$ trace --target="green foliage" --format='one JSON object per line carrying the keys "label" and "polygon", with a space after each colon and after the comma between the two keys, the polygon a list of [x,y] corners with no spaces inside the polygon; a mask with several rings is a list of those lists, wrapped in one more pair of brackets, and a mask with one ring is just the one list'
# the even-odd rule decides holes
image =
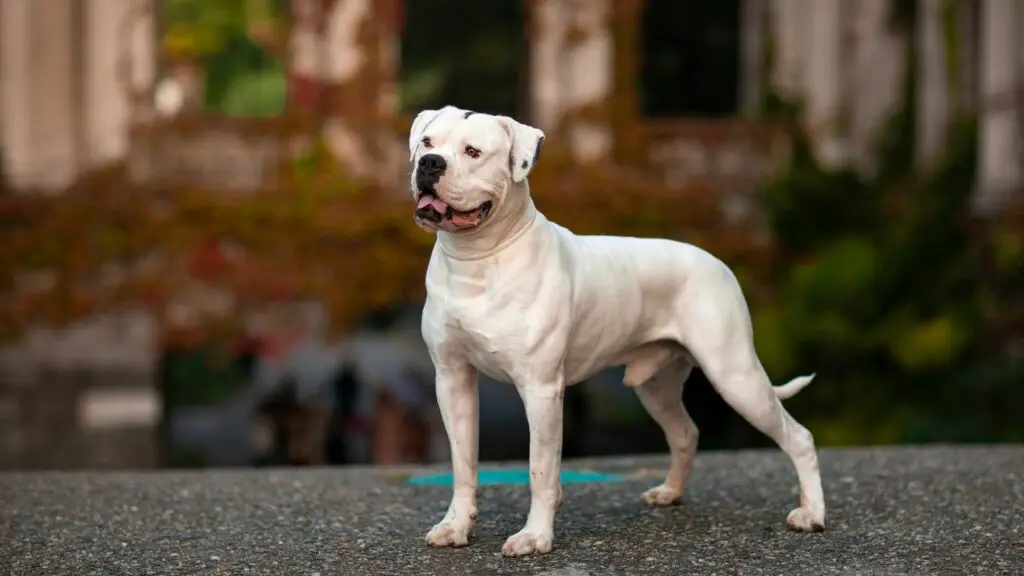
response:
{"label": "green foliage", "polygon": [[240,76],[225,93],[218,107],[226,116],[245,117],[272,117],[280,115],[283,111],[286,103],[287,93],[286,78],[280,69],[272,68]]}
{"label": "green foliage", "polygon": [[878,223],[875,219],[879,194],[866,185],[855,171],[848,169],[829,171],[819,168],[799,148],[804,145],[797,141],[793,168],[768,185],[762,199],[770,207],[769,220],[783,249],[799,254],[804,254],[816,247],[855,231],[870,230]]}
{"label": "green foliage", "polygon": [[[923,174],[915,160],[916,43],[911,40],[900,106],[877,131],[875,141],[876,171],[867,179],[847,168],[827,169],[819,165],[802,135],[794,134],[795,149],[790,165],[765,189],[764,208],[785,255],[777,270],[778,298],[755,314],[755,331],[761,359],[771,374],[782,376],[815,369],[824,381],[792,402],[813,404],[817,420],[810,420],[820,443],[838,445],[938,441],[1021,441],[1019,415],[1024,408],[1024,395],[1018,385],[1024,372],[1024,358],[992,337],[998,326],[1024,326],[1019,309],[1011,304],[1024,280],[1024,238],[1019,227],[980,225],[969,218],[977,158],[977,121],[963,113],[946,136],[944,154]],[[892,4],[891,25],[914,38],[917,0],[896,0]],[[960,74],[951,58],[957,51],[954,2],[946,1],[942,16],[950,78]],[[801,105],[769,92],[762,112],[786,119],[798,119]],[[987,275],[981,267],[987,253],[994,265]]]}
{"label": "green foliage", "polygon": [[285,89],[285,74],[278,59],[269,54],[252,36],[254,30],[278,30],[282,28],[287,4],[279,0],[221,0],[214,2],[203,0],[168,0],[164,5],[165,32],[164,37],[164,49],[174,59],[190,59],[199,63],[204,71],[204,104],[208,110],[230,116],[264,117],[278,115],[284,110],[286,98]]}
{"label": "green foliage", "polygon": [[[799,141],[790,166],[767,188],[763,206],[786,255],[778,271],[779,297],[754,317],[761,359],[770,373],[781,376],[814,369],[830,384],[812,389],[802,401],[817,402],[822,421],[813,423],[822,443],[847,444],[1017,438],[1011,422],[1019,417],[1024,398],[1014,387],[1024,364],[1011,358],[1001,361],[1001,370],[985,370],[992,358],[983,354],[986,309],[996,303],[980,272],[979,230],[967,226],[977,158],[977,122],[965,117],[951,129],[946,150],[927,174],[916,172],[909,156],[887,159],[873,178],[863,178],[848,168],[826,169],[817,163],[804,142]],[[999,274],[1010,274],[1024,266],[1024,245],[1019,236],[1006,232],[992,236]],[[879,151],[909,149],[911,107],[896,113],[880,134]],[[982,423],[974,410],[962,411],[964,399],[983,384],[1005,404]]]}
{"label": "green foliage", "polygon": [[163,3],[165,28],[165,48],[173,54],[197,57],[204,57],[222,52],[234,36],[244,34],[248,26],[250,1],[246,0],[219,0],[215,2],[204,0],[168,0]]}

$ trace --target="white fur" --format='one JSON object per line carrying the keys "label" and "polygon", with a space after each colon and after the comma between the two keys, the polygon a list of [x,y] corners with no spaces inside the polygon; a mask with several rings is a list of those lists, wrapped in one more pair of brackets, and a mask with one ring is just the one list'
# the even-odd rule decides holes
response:
{"label": "white fur", "polygon": [[[800,485],[800,505],[786,518],[793,530],[808,531],[824,527],[825,507],[812,434],[789,415],[781,403],[812,381],[813,374],[773,388],[755,353],[749,312],[737,280],[725,264],[700,248],[671,240],[604,236],[578,236],[545,218],[533,205],[526,179],[544,133],[514,120],[448,108],[420,113],[410,135],[413,193],[416,197],[415,160],[425,152],[420,144],[427,135],[433,151],[446,157],[448,168],[437,188],[438,196],[461,211],[491,200],[495,205],[489,216],[473,229],[453,231],[420,223],[438,234],[426,275],[427,296],[421,330],[435,366],[437,395],[451,447],[454,488],[447,514],[425,537],[431,546],[466,546],[477,514],[478,372],[515,385],[524,401],[530,429],[531,504],[524,528],[507,539],[501,553],[511,556],[550,552],[553,544],[553,519],[561,502],[560,469],[564,388],[613,365],[627,365],[625,384],[635,388],[640,401],[665,432],[671,455],[670,469],[664,482],[642,494],[648,505],[678,504],[692,468],[699,433],[680,400],[683,384],[695,364],[701,367],[715,388],[738,413],[779,444],[795,465]],[[461,152],[468,143],[484,152],[475,160]]]}

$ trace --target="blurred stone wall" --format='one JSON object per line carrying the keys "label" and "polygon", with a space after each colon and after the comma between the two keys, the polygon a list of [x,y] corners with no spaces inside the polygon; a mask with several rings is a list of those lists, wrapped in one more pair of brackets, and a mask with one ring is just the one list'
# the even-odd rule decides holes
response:
{"label": "blurred stone wall", "polygon": [[161,420],[161,405],[155,369],[156,331],[153,319],[140,311],[91,317],[62,330],[34,329],[24,339],[0,348],[0,469],[153,468],[160,462],[159,424]]}

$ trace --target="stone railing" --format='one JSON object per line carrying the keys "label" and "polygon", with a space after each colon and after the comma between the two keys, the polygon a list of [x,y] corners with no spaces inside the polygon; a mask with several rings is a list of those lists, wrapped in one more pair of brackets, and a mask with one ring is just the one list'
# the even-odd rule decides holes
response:
{"label": "stone railing", "polygon": [[685,186],[696,181],[706,184],[717,192],[754,192],[759,184],[776,169],[789,153],[789,139],[782,125],[737,119],[733,120],[695,119],[649,121],[642,128],[646,152],[645,166],[660,174],[668,186]]}
{"label": "stone railing", "polygon": [[0,469],[152,468],[159,465],[161,454],[159,435],[161,416],[161,396],[155,370],[156,337],[154,319],[144,312],[108,315],[77,323],[64,329],[36,329],[17,342],[6,343],[0,350]]}
{"label": "stone railing", "polygon": [[31,380],[14,381],[7,377],[0,378],[0,469],[154,468],[160,464],[159,415],[153,413],[159,402],[153,375],[143,372],[112,370],[71,370],[49,369],[39,372]]}
{"label": "stone railing", "polygon": [[291,170],[291,162],[312,150],[315,130],[311,122],[299,117],[251,118],[234,118],[203,115],[183,115],[171,119],[133,127],[127,163],[127,176],[133,184],[152,185],[167,188],[195,187],[233,192],[251,191],[280,185],[282,176]]}

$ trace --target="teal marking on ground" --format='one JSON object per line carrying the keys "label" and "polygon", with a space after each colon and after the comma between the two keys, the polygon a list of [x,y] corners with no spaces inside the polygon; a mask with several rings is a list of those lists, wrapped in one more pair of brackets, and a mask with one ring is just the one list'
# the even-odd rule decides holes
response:
{"label": "teal marking on ground", "polygon": [[[478,473],[478,485],[529,485],[529,473],[528,469],[503,469],[483,470]],[[590,471],[563,470],[560,476],[561,484],[617,482],[622,481],[622,476],[615,474],[608,474]],[[442,474],[417,475],[410,477],[407,481],[411,485],[426,486],[452,485],[453,478],[451,473],[440,473]]]}

